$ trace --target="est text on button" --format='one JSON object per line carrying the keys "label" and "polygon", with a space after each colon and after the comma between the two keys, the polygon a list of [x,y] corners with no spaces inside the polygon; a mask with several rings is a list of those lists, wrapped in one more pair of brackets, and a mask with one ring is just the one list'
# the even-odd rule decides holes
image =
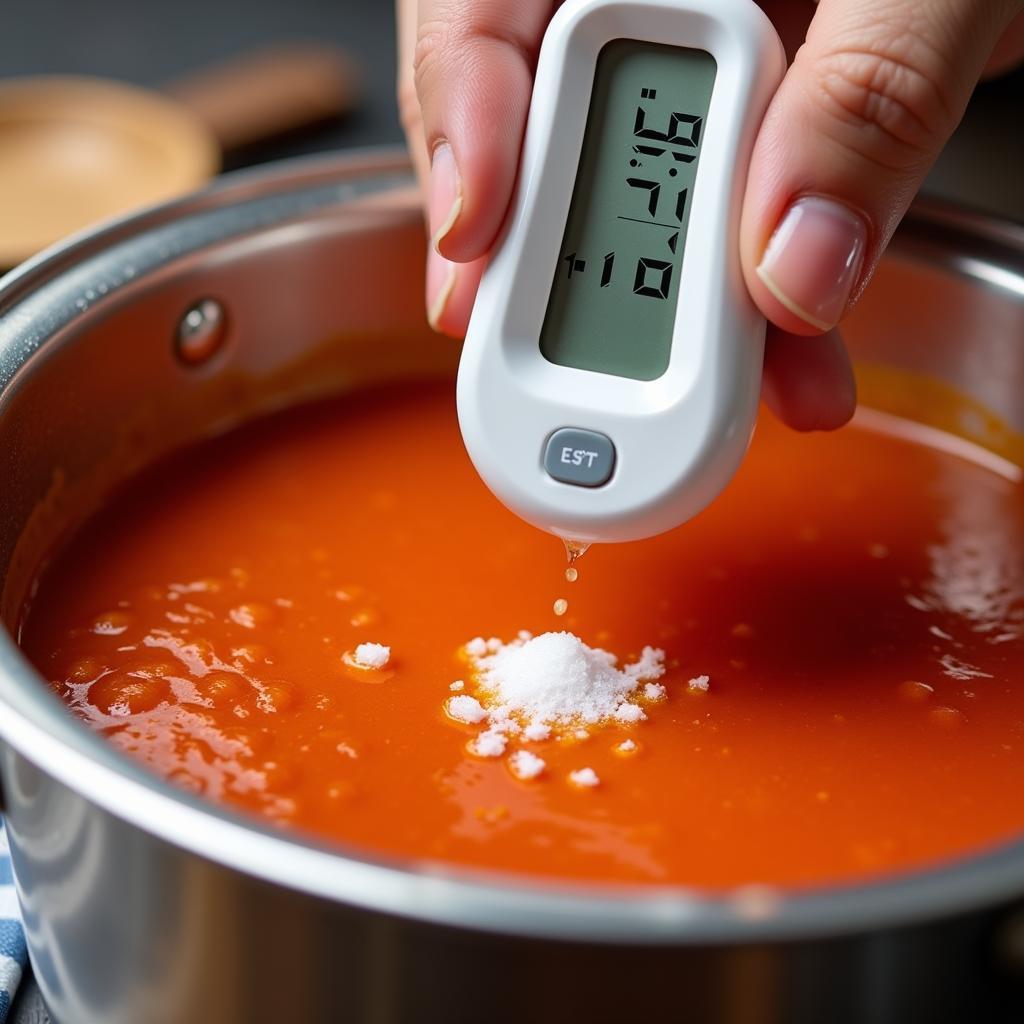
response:
{"label": "est text on button", "polygon": [[564,446],[561,451],[560,461],[565,464],[577,466],[581,466],[585,464],[588,468],[592,467],[595,460],[599,457],[600,453],[595,451]]}

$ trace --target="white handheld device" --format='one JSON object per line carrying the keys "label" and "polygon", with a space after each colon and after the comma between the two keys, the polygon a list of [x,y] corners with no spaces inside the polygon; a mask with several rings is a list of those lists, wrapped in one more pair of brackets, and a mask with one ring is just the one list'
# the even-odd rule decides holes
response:
{"label": "white handheld device", "polygon": [[764,111],[786,68],[784,51],[774,28],[752,0],[568,0],[552,18],[540,52],[516,195],[504,235],[482,279],[461,359],[457,393],[460,424],[468,452],[482,478],[506,506],[534,525],[575,542],[624,541],[657,534],[691,518],[711,501],[732,477],[749,443],[757,410],[765,326],[744,285],[738,253],[739,219],[749,157]]}

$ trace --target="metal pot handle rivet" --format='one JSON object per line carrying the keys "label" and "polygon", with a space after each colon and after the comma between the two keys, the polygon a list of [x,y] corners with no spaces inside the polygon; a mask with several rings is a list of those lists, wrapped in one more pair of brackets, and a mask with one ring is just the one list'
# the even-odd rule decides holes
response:
{"label": "metal pot handle rivet", "polygon": [[185,313],[179,322],[174,341],[175,354],[180,361],[191,366],[202,364],[211,358],[223,345],[227,335],[227,316],[221,303],[212,298],[205,298],[192,305]]}

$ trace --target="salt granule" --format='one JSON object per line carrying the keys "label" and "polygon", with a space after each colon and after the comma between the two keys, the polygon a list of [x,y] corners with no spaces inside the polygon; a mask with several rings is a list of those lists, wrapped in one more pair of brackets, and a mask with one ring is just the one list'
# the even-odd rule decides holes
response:
{"label": "salt granule", "polygon": [[666,689],[662,684],[647,682],[644,687],[644,694],[646,698],[653,701],[663,699],[666,694]]}
{"label": "salt granule", "polygon": [[512,735],[517,735],[522,732],[522,728],[519,723],[510,717],[492,714],[490,717],[490,730],[494,732],[503,734],[507,736]]}
{"label": "salt granule", "polygon": [[463,680],[456,680],[449,684],[449,689],[452,691],[462,691],[465,685]]}
{"label": "salt granule", "polygon": [[622,752],[631,753],[637,749],[637,745],[634,740],[627,738],[617,745],[617,749]]}
{"label": "salt granule", "polygon": [[623,672],[639,680],[653,680],[659,678],[665,674],[664,661],[664,651],[650,646],[645,646],[638,661],[624,667]]}
{"label": "salt granule", "polygon": [[615,709],[613,717],[618,721],[623,723],[630,724],[647,719],[646,715],[642,709],[637,705],[628,702],[624,702]]}
{"label": "salt granule", "polygon": [[486,712],[477,699],[467,695],[459,695],[449,699],[447,703],[447,709],[449,716],[458,721],[468,724],[476,724],[482,721],[486,716]]}
{"label": "salt granule", "polygon": [[465,650],[468,655],[473,658],[478,658],[484,656],[487,652],[487,645],[485,640],[481,637],[476,637],[468,642],[465,646]]}
{"label": "salt granule", "polygon": [[550,727],[543,723],[535,722],[528,725],[523,731],[523,738],[530,741],[543,741],[548,739],[551,735],[551,731]]}
{"label": "salt granule", "polygon": [[572,771],[568,774],[570,782],[577,786],[582,787],[590,788],[598,786],[600,782],[599,778],[592,768],[586,767],[582,769]]}
{"label": "salt granule", "polygon": [[[646,717],[642,709],[626,700],[642,682],[655,680],[664,674],[664,651],[645,646],[638,662],[617,669],[615,655],[598,648],[591,648],[573,634],[565,631],[546,633],[528,640],[517,639],[492,651],[490,642],[470,641],[465,650],[477,669],[479,690],[493,720],[496,709],[528,720],[528,724],[592,724],[613,718],[623,722],[639,721]],[[487,654],[478,654],[481,643],[485,645]]]}
{"label": "salt granule", "polygon": [[505,751],[507,740],[505,735],[492,729],[488,729],[480,734],[470,745],[472,752],[482,757],[500,757]]}
{"label": "salt granule", "polygon": [[390,657],[390,647],[378,643],[366,642],[358,645],[355,650],[353,658],[354,662],[361,667],[379,669],[386,665]]}
{"label": "salt granule", "polygon": [[703,675],[690,679],[688,683],[689,690],[695,692],[707,692],[709,688],[710,679],[708,675]]}
{"label": "salt granule", "polygon": [[509,759],[509,766],[515,776],[521,779],[532,779],[539,775],[545,769],[545,762],[539,757],[528,751],[520,750],[513,753]]}

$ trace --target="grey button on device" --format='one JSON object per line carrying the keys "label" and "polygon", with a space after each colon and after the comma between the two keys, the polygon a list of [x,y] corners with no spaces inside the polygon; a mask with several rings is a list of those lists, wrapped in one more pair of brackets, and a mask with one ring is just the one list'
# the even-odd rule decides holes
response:
{"label": "grey button on device", "polygon": [[573,428],[563,428],[554,432],[547,441],[544,454],[544,467],[552,478],[565,483],[588,487],[597,487],[607,482],[613,471],[615,460],[615,448],[610,438],[603,434],[588,430]]}

